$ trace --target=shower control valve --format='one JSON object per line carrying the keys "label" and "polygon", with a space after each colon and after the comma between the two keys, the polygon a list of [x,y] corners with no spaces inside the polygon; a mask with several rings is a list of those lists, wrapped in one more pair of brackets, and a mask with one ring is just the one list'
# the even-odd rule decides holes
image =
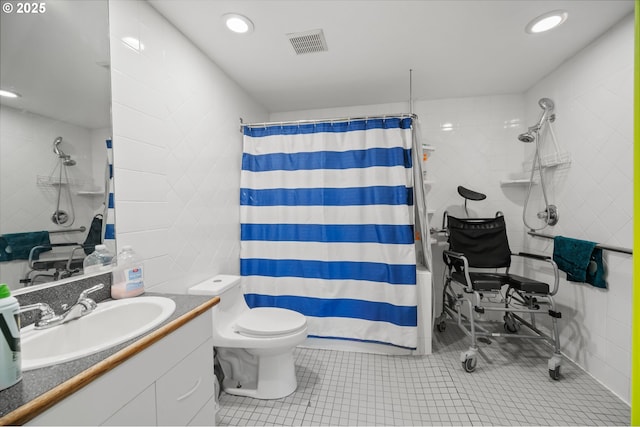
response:
{"label": "shower control valve", "polygon": [[545,221],[548,225],[553,226],[557,224],[559,217],[557,206],[552,204],[547,206],[545,210],[538,213],[537,216],[540,219]]}

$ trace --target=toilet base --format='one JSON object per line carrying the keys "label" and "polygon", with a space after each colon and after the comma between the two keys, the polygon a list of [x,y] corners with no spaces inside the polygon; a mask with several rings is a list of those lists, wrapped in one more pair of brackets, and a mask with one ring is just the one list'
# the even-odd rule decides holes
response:
{"label": "toilet base", "polygon": [[223,380],[223,390],[229,394],[254,398],[259,399],[277,399],[286,397],[295,391],[297,387],[297,380],[295,374],[295,367],[292,349],[278,354],[264,354],[258,349],[248,349],[247,351],[258,356],[258,379],[257,383],[239,384],[230,378]]}

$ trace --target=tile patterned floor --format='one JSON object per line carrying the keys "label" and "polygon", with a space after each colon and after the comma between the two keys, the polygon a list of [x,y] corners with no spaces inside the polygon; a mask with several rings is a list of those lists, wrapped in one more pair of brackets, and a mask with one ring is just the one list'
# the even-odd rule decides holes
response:
{"label": "tile patterned floor", "polygon": [[528,340],[502,340],[480,345],[478,367],[474,373],[467,373],[461,368],[459,353],[468,347],[468,341],[456,325],[449,323],[444,333],[435,332],[433,355],[423,357],[393,356],[300,348],[295,350],[298,388],[292,395],[282,399],[266,401],[234,396],[222,393],[217,425],[282,425],[286,426],[315,425],[347,426],[366,425],[630,425],[630,407],[570,361],[563,360],[560,381],[550,380],[547,369],[547,359],[551,356],[550,348],[541,342]]}

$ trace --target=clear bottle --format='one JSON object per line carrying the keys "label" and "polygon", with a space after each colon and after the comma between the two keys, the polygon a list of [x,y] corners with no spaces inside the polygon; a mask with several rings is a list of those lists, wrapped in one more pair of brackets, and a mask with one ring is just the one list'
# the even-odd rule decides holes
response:
{"label": "clear bottle", "polygon": [[84,259],[83,264],[83,273],[90,273],[109,270],[113,263],[114,259],[114,254],[108,250],[107,246],[102,244],[95,246],[95,250]]}
{"label": "clear bottle", "polygon": [[117,265],[113,272],[113,282],[111,288],[111,297],[117,299],[133,297],[144,293],[144,272],[142,258],[138,256],[131,246],[124,246],[117,256]]}
{"label": "clear bottle", "polygon": [[9,287],[5,284],[0,284],[0,390],[3,390],[19,382],[22,378],[20,343],[19,310],[19,305],[15,297],[11,296]]}

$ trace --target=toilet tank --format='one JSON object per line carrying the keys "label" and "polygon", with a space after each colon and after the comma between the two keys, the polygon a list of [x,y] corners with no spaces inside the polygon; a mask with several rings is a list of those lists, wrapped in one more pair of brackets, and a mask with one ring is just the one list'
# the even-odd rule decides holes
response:
{"label": "toilet tank", "polygon": [[222,298],[222,295],[226,292],[235,287],[239,288],[241,277],[233,275],[217,275],[198,284],[188,289],[188,293],[196,295],[219,296]]}
{"label": "toilet tank", "polygon": [[241,286],[241,277],[233,275],[217,275],[198,284],[188,289],[188,294],[196,295],[215,296],[220,296],[220,303],[214,306],[213,314],[216,319],[224,322],[238,315],[243,311],[249,309],[244,298]]}

